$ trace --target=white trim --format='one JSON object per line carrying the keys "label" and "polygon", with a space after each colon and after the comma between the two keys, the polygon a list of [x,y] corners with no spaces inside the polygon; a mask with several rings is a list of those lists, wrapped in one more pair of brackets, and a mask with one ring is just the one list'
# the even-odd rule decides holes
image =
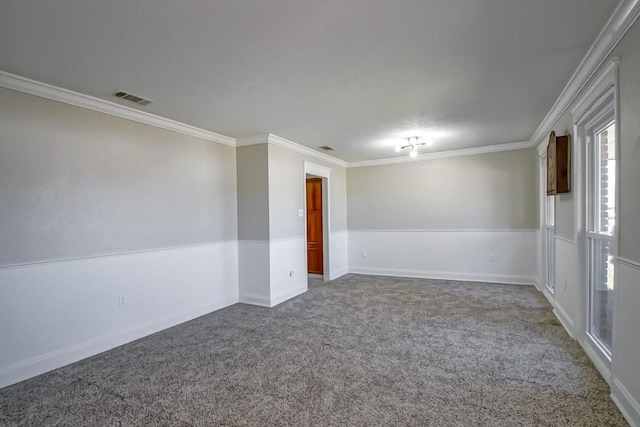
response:
{"label": "white trim", "polygon": [[236,142],[235,146],[238,147],[255,145],[264,144],[268,144],[268,134],[263,134],[261,135],[257,135],[246,137],[236,138]]}
{"label": "white trim", "polygon": [[36,357],[7,366],[0,370],[0,388],[7,386],[92,356],[155,333],[237,303],[236,298],[225,298],[214,302],[167,317],[136,325],[127,329],[99,337],[44,354]]}
{"label": "white trim", "polygon": [[305,264],[305,268],[308,272],[307,247],[307,204],[306,181],[308,175],[310,175],[322,178],[322,223],[323,245],[323,277],[330,281],[331,273],[331,244],[333,240],[331,233],[330,195],[331,175],[331,169],[327,167],[310,162],[304,160],[303,165],[303,175],[304,183],[303,187],[304,225],[305,232],[304,239],[305,255],[304,253]]}
{"label": "white trim", "polygon": [[346,168],[348,164],[344,161],[336,158],[316,151],[310,148],[291,141],[270,133],[268,135],[268,143],[285,148],[289,149],[295,152],[324,161],[331,164]]}
{"label": "white trim", "polygon": [[304,235],[301,235],[297,236],[291,236],[271,239],[267,241],[262,241],[265,243],[270,243],[268,244],[290,241],[299,240],[304,239]]}
{"label": "white trim", "polygon": [[523,142],[518,142],[479,147],[439,152],[422,154],[414,158],[408,156],[404,156],[380,159],[368,160],[351,162],[347,163],[347,168],[352,168],[403,163],[439,159],[465,156],[499,152],[530,148],[531,146],[528,140]]}
{"label": "white trim", "polygon": [[640,263],[631,260],[623,257],[618,256],[616,258],[618,262],[619,263],[637,270],[640,270]]}
{"label": "white trim", "polygon": [[588,333],[583,333],[579,343],[587,355],[609,386],[611,386],[611,362],[609,361],[605,362],[606,356],[599,347],[589,335]]}
{"label": "white trim", "polygon": [[572,245],[576,245],[576,241],[556,234],[554,236],[556,240],[560,240]]}
{"label": "white trim", "polygon": [[270,301],[270,307],[274,307],[306,292],[308,288],[306,284],[304,286],[286,290],[277,294],[271,296]]}
{"label": "white trim", "polygon": [[[554,314],[570,337],[575,340],[575,327],[572,319],[561,306],[557,304],[553,300],[552,305]],[[549,299],[549,297],[546,298]]]}
{"label": "white trim", "polygon": [[170,119],[125,106],[109,101],[22,77],[5,72],[0,71],[0,86],[9,89],[72,105],[110,115],[168,130],[201,139],[230,146],[235,146],[235,139],[230,137],[212,132]]}
{"label": "white trim", "polygon": [[[348,163],[344,161],[326,154],[316,151],[310,148],[270,133],[267,134],[255,135],[236,139],[236,147],[264,144],[270,144],[291,150],[298,153],[309,156],[328,163],[342,167],[347,167]],[[320,169],[325,167],[317,165]]]}
{"label": "white trim", "polygon": [[611,388],[611,397],[631,427],[640,427],[640,403],[634,399],[631,393],[626,388],[618,378],[613,378]]}
{"label": "white trim", "polygon": [[538,229],[359,229],[355,230],[348,230],[349,233],[391,233],[389,232],[398,233],[439,233],[462,232],[538,232]]}
{"label": "white trim", "polygon": [[594,42],[556,101],[534,133],[530,140],[532,146],[547,136],[553,126],[575,99],[601,65],[640,15],[640,0],[622,0]]}
{"label": "white trim", "polygon": [[330,281],[336,280],[337,279],[349,273],[349,269],[348,268],[344,268],[336,271],[332,271],[332,273],[330,277]]}
{"label": "white trim", "polygon": [[315,175],[319,177],[330,178],[331,172],[331,168],[322,166],[308,161],[304,161],[304,166],[305,174]]}
{"label": "white trim", "polygon": [[222,243],[232,243],[237,241],[235,240],[229,240],[199,243],[175,246],[146,249],[122,252],[101,254],[67,258],[54,259],[37,261],[4,265],[0,265],[0,270],[31,267],[33,266],[42,265],[65,263],[78,261],[112,257],[127,256],[127,255],[149,253],[161,251],[166,251],[181,250],[181,249],[216,245]]}
{"label": "white trim", "polygon": [[534,286],[535,281],[534,277],[510,275],[476,274],[478,273],[464,273],[444,272],[420,270],[390,269],[366,267],[349,267],[349,273],[366,275],[389,276],[398,277],[419,278],[461,281],[491,283],[529,285]]}
{"label": "white trim", "polygon": [[[616,85],[616,71],[619,66],[620,58],[613,58],[598,74],[585,92],[570,110],[574,118],[575,123],[582,123],[585,115],[589,113],[595,108],[600,108],[597,101],[608,91]],[[585,127],[589,127],[587,124]]]}
{"label": "white trim", "polygon": [[241,303],[260,306],[265,307],[271,307],[270,298],[265,296],[251,293],[239,293],[239,302]]}

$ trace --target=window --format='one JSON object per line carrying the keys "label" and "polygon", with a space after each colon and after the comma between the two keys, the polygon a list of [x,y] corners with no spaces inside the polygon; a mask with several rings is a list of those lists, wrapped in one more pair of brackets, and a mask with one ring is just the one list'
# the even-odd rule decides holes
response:
{"label": "window", "polygon": [[616,155],[615,122],[609,121],[587,134],[587,202],[587,223],[589,290],[588,333],[604,350],[607,355],[611,356],[612,344],[614,288],[614,254],[615,243],[614,238],[616,215],[615,207],[616,183]]}
{"label": "window", "polygon": [[[544,195],[545,210],[544,214],[545,236],[545,242],[546,264],[545,272],[546,286],[550,293],[555,293],[555,195]],[[546,193],[546,185],[543,189]]]}

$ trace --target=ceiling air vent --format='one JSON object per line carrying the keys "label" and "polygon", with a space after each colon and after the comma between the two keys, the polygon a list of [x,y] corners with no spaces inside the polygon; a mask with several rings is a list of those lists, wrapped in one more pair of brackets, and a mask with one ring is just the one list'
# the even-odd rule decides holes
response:
{"label": "ceiling air vent", "polygon": [[335,148],[329,145],[324,145],[326,146],[321,146],[320,149],[327,151],[334,151],[335,149]]}
{"label": "ceiling air vent", "polygon": [[147,105],[151,103],[151,100],[149,100],[133,94],[119,90],[114,93],[113,92],[113,96],[130,101],[143,106]]}

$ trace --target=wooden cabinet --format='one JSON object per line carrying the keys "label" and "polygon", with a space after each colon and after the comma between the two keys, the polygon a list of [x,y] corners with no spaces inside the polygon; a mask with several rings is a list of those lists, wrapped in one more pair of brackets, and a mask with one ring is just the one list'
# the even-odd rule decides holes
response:
{"label": "wooden cabinet", "polygon": [[562,193],[568,193],[570,190],[570,146],[571,138],[570,134],[562,136],[556,136],[555,132],[551,132],[547,148],[547,195],[552,195]]}

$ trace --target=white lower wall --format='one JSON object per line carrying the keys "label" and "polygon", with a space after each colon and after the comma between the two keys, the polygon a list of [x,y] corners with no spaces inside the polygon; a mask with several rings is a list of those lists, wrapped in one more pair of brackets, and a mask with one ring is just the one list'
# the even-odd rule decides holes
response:
{"label": "white lower wall", "polygon": [[[238,301],[237,241],[230,241],[193,246],[3,268],[0,269],[0,380],[0,388],[99,353],[232,304]],[[119,305],[118,296],[124,296],[125,305]]]}
{"label": "white lower wall", "polygon": [[[555,271],[555,292],[551,297],[553,301],[554,312],[569,334],[573,338],[579,337],[578,328],[582,327],[581,319],[579,318],[584,302],[584,286],[581,285],[578,275],[579,270],[577,256],[577,248],[575,242],[556,236],[555,241],[555,252],[556,256]],[[549,292],[545,288],[544,292]]]}
{"label": "white lower wall", "polygon": [[[537,241],[536,230],[390,230],[386,231],[348,231],[348,254],[349,272],[354,273],[465,280],[531,284],[535,283],[537,263]],[[495,261],[490,261],[492,253]]]}
{"label": "white lower wall", "polygon": [[238,247],[239,290],[239,300],[244,303],[265,306],[270,306],[270,246],[269,241],[255,240],[238,240]]}
{"label": "white lower wall", "polygon": [[619,259],[616,272],[618,276],[616,286],[616,317],[614,325],[614,338],[612,380],[612,397],[629,422],[633,426],[640,426],[640,311],[637,306],[640,301],[640,264]]}
{"label": "white lower wall", "polygon": [[330,265],[329,263],[330,269],[329,280],[334,280],[349,272],[348,259],[348,232],[344,230],[345,231],[331,232],[330,237]]}
{"label": "white lower wall", "polygon": [[281,239],[275,239],[270,241],[270,277],[271,282],[270,295],[270,306],[274,306],[283,302],[306,291],[308,287],[307,276],[305,236],[294,237]]}

